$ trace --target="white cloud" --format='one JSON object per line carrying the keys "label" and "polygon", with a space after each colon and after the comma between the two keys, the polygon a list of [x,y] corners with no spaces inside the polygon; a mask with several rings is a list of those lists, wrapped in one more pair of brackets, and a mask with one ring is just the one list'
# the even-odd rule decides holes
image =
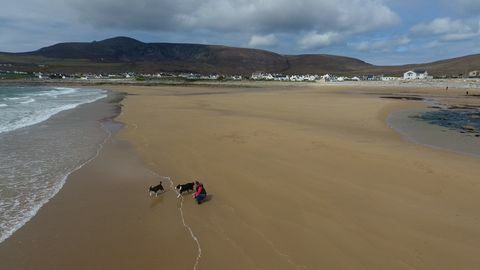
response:
{"label": "white cloud", "polygon": [[465,14],[477,15],[480,11],[480,1],[476,0],[443,0],[444,4],[445,4],[452,9],[460,11]]}
{"label": "white cloud", "polygon": [[476,30],[478,31],[473,32],[463,33],[452,33],[444,35],[441,37],[440,38],[441,41],[456,41],[469,40],[474,39],[480,37],[480,31]]}
{"label": "white cloud", "polygon": [[[301,31],[315,31],[322,32],[335,31],[359,33],[389,26],[399,22],[399,17],[381,0],[299,0],[295,2],[288,0],[206,0],[202,1],[190,0],[177,1],[173,0],[138,0],[134,2],[123,0],[73,0],[74,4],[70,6],[76,9],[80,19],[87,23],[102,27],[154,31],[162,30],[167,31],[205,29],[212,31],[224,32],[238,31],[256,34],[263,33],[289,33]],[[117,14],[122,14],[121,19]]]}
{"label": "white cloud", "polygon": [[437,18],[432,21],[428,23],[421,23],[414,26],[411,30],[413,33],[424,34],[442,34],[458,32],[469,32],[473,29],[463,21],[458,19],[454,20],[448,17],[442,18]]}
{"label": "white cloud", "polygon": [[409,37],[405,36],[399,36],[401,37],[397,37],[390,39],[385,39],[369,41],[364,41],[354,44],[352,44],[354,48],[360,51],[383,51],[381,52],[391,51],[399,47],[399,46],[403,46],[408,44],[412,41]]}
{"label": "white cloud", "polygon": [[448,17],[441,18],[437,18],[427,23],[422,23],[418,24],[411,28],[411,33],[415,35],[434,36],[441,41],[454,41],[471,40],[480,37],[480,20],[470,19],[458,19],[454,20]]}
{"label": "white cloud", "polygon": [[318,34],[320,33],[315,32],[311,32],[307,34],[306,34],[299,40],[298,44],[299,44],[301,48],[305,49],[318,48],[326,47],[338,42],[340,42],[343,38],[340,33],[334,32],[329,32]]}
{"label": "white cloud", "polygon": [[442,45],[443,45],[443,43],[437,40],[434,40],[429,42],[423,46],[424,48],[429,49],[436,48]]}
{"label": "white cloud", "polygon": [[[133,2],[129,0],[47,0],[22,0],[20,1],[5,1],[0,7],[0,44],[5,44],[6,39],[26,33],[19,25],[38,26],[48,39],[65,40],[57,31],[72,33],[79,32],[91,32],[90,36],[99,36],[95,33],[137,33],[193,36],[208,35],[227,36],[235,35],[237,44],[250,38],[249,44],[266,47],[271,46],[282,37],[288,37],[288,43],[303,36],[301,44],[306,48],[323,46],[337,42],[339,38],[332,34],[344,37],[384,28],[397,24],[401,19],[387,4],[388,0],[298,0],[294,3],[290,0],[176,0],[137,0]],[[13,25],[1,25],[5,21],[12,21]],[[268,35],[275,34],[275,39]]]}
{"label": "white cloud", "polygon": [[278,42],[278,41],[277,37],[273,34],[269,34],[267,35],[253,35],[250,39],[248,46],[258,48],[267,48],[275,46]]}

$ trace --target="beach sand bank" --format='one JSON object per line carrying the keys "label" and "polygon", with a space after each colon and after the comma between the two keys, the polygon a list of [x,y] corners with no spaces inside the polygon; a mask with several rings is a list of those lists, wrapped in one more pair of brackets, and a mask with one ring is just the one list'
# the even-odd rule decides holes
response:
{"label": "beach sand bank", "polygon": [[[292,269],[325,267],[331,269],[396,269],[419,268],[426,269],[473,268],[480,264],[474,252],[480,247],[480,230],[475,228],[479,217],[477,210],[479,160],[406,142],[384,122],[388,112],[406,106],[424,106],[360,95],[356,96],[343,94],[347,89],[318,88],[314,87],[292,88],[215,90],[204,88],[137,88],[125,89],[137,95],[125,99],[125,112],[120,119],[130,125],[122,135],[133,142],[141,157],[180,182],[195,178],[202,180],[214,198],[200,208],[191,201],[185,205],[185,213],[201,243],[203,252],[200,265],[203,269],[241,268]],[[437,89],[419,89],[420,95],[436,95]],[[398,92],[393,89],[376,91]]]}
{"label": "beach sand bank", "polygon": [[[131,93],[123,102],[123,112],[119,118],[126,126],[105,148],[96,160],[72,175],[61,192],[26,225],[0,246],[0,260],[7,268],[21,265],[25,269],[123,269],[159,267],[166,269],[193,269],[199,253],[198,246],[183,224],[179,211],[180,201],[171,190],[155,199],[148,197],[145,188],[158,180],[158,175],[169,176],[176,184],[199,178],[211,195],[210,200],[198,206],[189,195],[184,196],[183,210],[185,221],[197,239],[201,250],[197,269],[476,269],[480,262],[477,252],[480,248],[480,213],[477,206],[480,202],[479,159],[406,142],[384,121],[391,111],[425,105],[370,95],[364,93],[398,93],[398,89],[380,89],[324,86],[240,88],[114,86],[110,89]],[[408,94],[433,95],[437,89],[407,90]]]}

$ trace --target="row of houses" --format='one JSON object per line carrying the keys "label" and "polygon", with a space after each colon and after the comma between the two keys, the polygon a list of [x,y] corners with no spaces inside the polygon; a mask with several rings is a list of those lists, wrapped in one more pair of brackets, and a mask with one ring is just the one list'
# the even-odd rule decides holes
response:
{"label": "row of houses", "polygon": [[[322,76],[309,74],[297,75],[287,75],[276,73],[272,73],[254,72],[251,76],[235,75],[226,75],[214,74],[206,75],[191,73],[183,73],[179,74],[167,73],[137,74],[132,72],[113,74],[105,73],[95,74],[91,73],[83,74],[44,74],[40,72],[34,73],[30,73],[34,78],[43,79],[80,79],[84,80],[107,79],[125,79],[129,80],[159,79],[180,78],[190,80],[242,80],[246,79],[254,80],[277,81],[306,82],[313,82],[317,81],[332,82],[357,81],[384,81],[407,80],[418,80],[433,79],[425,69],[416,69],[405,72],[402,77],[387,76],[374,74],[350,77],[346,76],[337,76],[330,74],[326,74]],[[480,78],[480,70],[468,72],[468,76],[472,78]],[[8,73],[25,73],[27,72],[9,71],[5,71]]]}
{"label": "row of houses", "polygon": [[317,75],[312,75],[308,74],[304,75],[292,75],[276,74],[257,72],[253,73],[250,77],[251,80],[258,80],[279,81],[293,81],[295,82],[310,81],[312,82],[318,80],[320,77]]}
{"label": "row of houses", "polygon": [[[293,75],[289,76],[287,75],[277,74],[253,73],[251,77],[252,80],[266,80],[289,81],[316,81],[320,80],[327,81],[334,81],[338,82],[349,81],[384,81],[407,80],[418,80],[433,79],[433,76],[429,75],[427,69],[416,69],[414,70],[410,70],[404,73],[403,77],[399,77],[379,75],[373,75],[375,74],[367,75],[350,77],[342,76],[336,76],[328,74],[322,76],[314,75]],[[480,70],[476,70],[469,72],[469,78],[476,78],[480,77]]]}
{"label": "row of houses", "polygon": [[[411,70],[404,73],[403,79],[407,80],[418,79],[433,79],[433,75],[431,77],[425,69],[418,69],[416,70]],[[475,70],[468,72],[468,76],[470,78],[480,78],[480,70]],[[456,76],[451,76],[454,78],[463,78],[467,77],[463,74],[460,74]]]}
{"label": "row of houses", "polygon": [[292,75],[274,74],[257,72],[252,74],[250,78],[252,80],[289,81],[322,81],[333,82],[356,81],[389,81],[402,80],[429,79],[433,79],[433,76],[429,76],[427,70],[416,69],[418,70],[411,70],[404,73],[403,77],[399,77],[379,75],[372,74],[368,75],[356,76],[351,77],[343,76],[337,76],[329,74],[326,74],[322,76],[314,75]]}

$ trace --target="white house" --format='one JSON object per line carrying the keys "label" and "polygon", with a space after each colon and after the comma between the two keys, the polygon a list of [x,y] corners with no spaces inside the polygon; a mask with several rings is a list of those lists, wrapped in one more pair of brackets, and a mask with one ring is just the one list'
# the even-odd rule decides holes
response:
{"label": "white house", "polygon": [[265,74],[260,72],[256,72],[252,74],[251,77],[252,80],[274,80],[274,76],[273,75],[268,73],[269,74]]}
{"label": "white house", "polygon": [[383,81],[393,81],[398,79],[400,78],[389,76],[382,76],[381,79]]}
{"label": "white house", "polygon": [[326,82],[330,81],[332,80],[332,76],[328,74],[326,74],[320,77],[321,79],[322,80]]}
{"label": "white house", "polygon": [[421,79],[427,79],[428,77],[428,73],[426,70],[422,70],[418,69],[420,70],[411,70],[404,73],[404,80]]}
{"label": "white house", "polygon": [[469,77],[480,77],[480,71],[476,70],[469,72]]}

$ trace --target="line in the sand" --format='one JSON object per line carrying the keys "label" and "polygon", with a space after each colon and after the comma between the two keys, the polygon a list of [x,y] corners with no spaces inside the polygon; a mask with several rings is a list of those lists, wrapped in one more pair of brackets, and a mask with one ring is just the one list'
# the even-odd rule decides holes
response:
{"label": "line in the sand", "polygon": [[[197,246],[197,255],[193,269],[196,270],[198,269],[199,262],[202,254],[202,251],[200,243],[197,237],[193,232],[193,231],[190,226],[186,223],[184,216],[183,209],[183,204],[184,200],[180,193],[174,188],[174,184],[170,177],[166,176],[161,176],[154,171],[152,169],[151,172],[157,176],[168,180],[170,184],[170,188],[176,192],[177,196],[181,198],[180,206],[178,207],[180,214],[183,226],[185,227],[190,234],[190,235],[195,242]],[[134,127],[135,129],[139,128],[137,124],[131,124],[135,126]],[[155,165],[157,164],[152,164]]]}
{"label": "line in the sand", "polygon": [[183,210],[183,204],[184,200],[180,193],[174,188],[174,184],[170,177],[157,175],[157,173],[152,171],[152,173],[160,177],[169,181],[171,190],[175,191],[177,195],[177,198],[180,197],[180,205],[178,208],[179,210],[182,223],[185,228],[190,234],[191,237],[195,242],[197,246],[197,255],[193,269],[196,270],[198,269],[199,262],[202,254],[202,251],[200,243],[197,236],[194,233],[190,226],[186,223]]}
{"label": "line in the sand", "polygon": [[179,195],[181,201],[180,204],[179,210],[183,225],[189,232],[193,240],[196,242],[197,246],[197,254],[196,261],[194,266],[194,270],[198,269],[198,267],[199,261],[201,257],[202,251],[200,243],[198,239],[191,228],[186,222],[184,217],[183,208],[184,197],[174,188],[174,184],[170,177],[164,177],[162,178],[167,179],[169,180],[171,189],[176,191],[175,192]]}

